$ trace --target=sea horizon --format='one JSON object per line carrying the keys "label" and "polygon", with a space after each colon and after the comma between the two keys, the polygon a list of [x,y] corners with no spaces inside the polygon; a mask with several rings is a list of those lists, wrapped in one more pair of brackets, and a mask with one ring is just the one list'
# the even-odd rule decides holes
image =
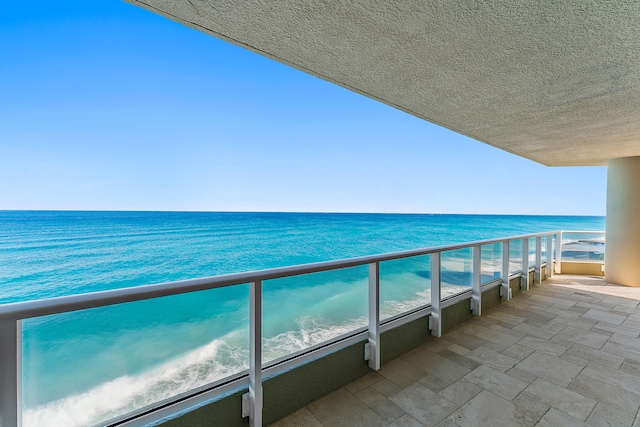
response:
{"label": "sea horizon", "polygon": [[380,212],[358,211],[283,211],[261,210],[180,210],[118,209],[0,209],[0,212],[94,212],[98,213],[102,212],[135,213],[235,213],[245,213],[252,214],[256,213],[299,214],[352,214],[359,215],[363,214],[380,215],[454,215],[477,216],[508,216],[560,217],[601,217],[605,219],[606,215],[576,214],[535,214],[513,213],[472,213],[442,212]]}

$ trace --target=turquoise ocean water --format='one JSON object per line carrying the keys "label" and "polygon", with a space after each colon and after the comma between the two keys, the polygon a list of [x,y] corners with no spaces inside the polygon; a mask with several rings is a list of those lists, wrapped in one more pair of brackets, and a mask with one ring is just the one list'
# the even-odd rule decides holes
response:
{"label": "turquoise ocean water", "polygon": [[[0,211],[0,304],[268,268],[560,229],[604,230],[604,217],[291,213],[82,212]],[[25,426],[87,426],[192,389],[248,367],[248,284],[238,286],[23,321],[23,415]],[[271,360],[366,324],[367,267],[356,268],[264,282],[264,361]],[[426,256],[381,265],[381,289],[384,315],[391,315],[428,301],[429,264]],[[469,254],[461,253],[442,258],[444,270],[451,264],[450,287],[453,291],[468,284],[454,274],[458,263],[465,264]]]}

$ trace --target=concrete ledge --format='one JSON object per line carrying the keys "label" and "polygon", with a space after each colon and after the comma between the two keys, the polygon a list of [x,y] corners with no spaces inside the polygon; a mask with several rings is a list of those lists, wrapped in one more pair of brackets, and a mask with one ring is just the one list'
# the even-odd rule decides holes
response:
{"label": "concrete ledge", "polygon": [[482,292],[482,311],[484,312],[490,310],[495,307],[499,305],[501,302],[500,290],[500,286],[498,286],[493,288],[486,291]]}
{"label": "concrete ledge", "polygon": [[561,261],[561,270],[562,274],[588,275],[593,276],[604,276],[603,265],[605,264],[598,262],[592,262],[570,261]]}
{"label": "concrete ledge", "polygon": [[512,298],[514,298],[522,292],[521,285],[522,281],[521,277],[516,277],[509,280],[509,286],[512,292]]}
{"label": "concrete ledge", "polygon": [[442,309],[441,313],[442,323],[442,334],[444,334],[452,329],[456,326],[471,319],[472,315],[470,301],[471,297],[455,304]]}

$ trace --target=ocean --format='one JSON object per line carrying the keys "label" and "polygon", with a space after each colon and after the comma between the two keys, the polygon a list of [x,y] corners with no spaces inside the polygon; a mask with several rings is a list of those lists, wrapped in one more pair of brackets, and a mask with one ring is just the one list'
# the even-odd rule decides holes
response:
{"label": "ocean", "polygon": [[[605,217],[394,214],[177,212],[0,211],[0,304],[307,263],[554,230],[604,230]],[[90,426],[240,371],[248,367],[248,284],[27,320],[23,321],[23,422],[25,426]],[[271,360],[366,325],[367,270],[366,266],[264,282],[263,307],[264,361]],[[429,256],[424,256],[381,264],[381,306],[383,318],[429,301]],[[464,269],[471,253],[443,254],[443,269],[450,268],[453,277],[448,283],[444,274],[445,288],[453,293],[470,285],[453,274],[459,264]]]}

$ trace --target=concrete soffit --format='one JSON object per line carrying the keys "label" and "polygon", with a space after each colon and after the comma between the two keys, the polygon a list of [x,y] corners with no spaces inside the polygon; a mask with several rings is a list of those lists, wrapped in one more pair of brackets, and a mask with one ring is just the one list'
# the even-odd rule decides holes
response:
{"label": "concrete soffit", "polygon": [[393,1],[383,0],[326,1],[306,0],[258,0],[243,2],[235,0],[127,0],[132,3],[188,26],[243,47],[411,114],[504,150],[546,165],[603,165],[609,158],[640,156],[640,2],[568,1],[509,2],[505,1],[471,2],[460,0],[426,2],[418,0]]}

